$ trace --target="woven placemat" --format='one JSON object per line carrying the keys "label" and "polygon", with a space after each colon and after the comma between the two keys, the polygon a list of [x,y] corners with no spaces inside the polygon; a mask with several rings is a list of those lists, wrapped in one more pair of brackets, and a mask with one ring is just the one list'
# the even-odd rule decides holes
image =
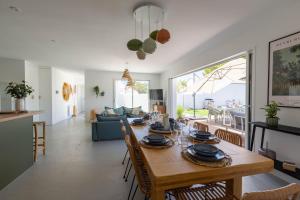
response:
{"label": "woven placemat", "polygon": [[165,130],[163,131],[159,130],[155,130],[150,128],[149,131],[153,133],[164,134],[171,134],[172,133],[171,130]]}
{"label": "woven placemat", "polygon": [[189,139],[195,143],[202,144],[217,144],[221,142],[221,139],[217,138],[217,137],[212,140],[202,140],[204,141],[198,140],[190,136]]}
{"label": "woven placemat", "polygon": [[170,139],[168,143],[166,145],[158,146],[151,145],[147,144],[142,140],[139,141],[139,142],[142,147],[154,149],[164,149],[172,147],[175,143],[172,139],[168,138]]}
{"label": "woven placemat", "polygon": [[187,152],[187,149],[186,149],[182,151],[182,156],[187,160],[195,164],[203,166],[210,167],[218,168],[230,166],[232,162],[232,160],[230,156],[226,154],[225,158],[220,161],[212,162],[203,161],[196,159]]}

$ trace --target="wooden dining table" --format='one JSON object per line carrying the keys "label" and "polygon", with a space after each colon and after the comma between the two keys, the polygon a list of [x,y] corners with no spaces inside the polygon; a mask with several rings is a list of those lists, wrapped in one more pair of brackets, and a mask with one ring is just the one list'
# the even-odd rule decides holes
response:
{"label": "wooden dining table", "polygon": [[[224,141],[219,142],[221,143],[214,145],[222,150],[232,158],[232,164],[227,167],[216,168],[197,165],[185,159],[181,153],[182,149],[181,145],[176,144],[169,148],[163,149],[153,149],[140,146],[142,156],[149,174],[151,182],[151,200],[165,200],[165,192],[176,188],[187,187],[196,184],[204,184],[221,181],[226,181],[226,192],[234,195],[240,199],[242,195],[242,177],[256,174],[269,172],[273,170],[273,161],[254,152],[251,152],[246,149]],[[139,141],[146,135],[152,134],[149,130],[149,126],[131,126],[132,134]]]}

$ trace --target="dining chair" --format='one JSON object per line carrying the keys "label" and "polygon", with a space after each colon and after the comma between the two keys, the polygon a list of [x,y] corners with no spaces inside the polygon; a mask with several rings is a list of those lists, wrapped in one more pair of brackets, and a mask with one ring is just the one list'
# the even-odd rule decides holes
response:
{"label": "dining chair", "polygon": [[[189,188],[182,188],[174,190],[173,193],[176,199],[177,200],[239,200],[234,196],[226,193],[226,186],[219,184],[213,184],[207,185],[201,187]],[[300,194],[300,185],[293,183],[283,187],[276,189],[257,192],[244,193],[244,194],[241,200],[299,200]]]}
{"label": "dining chair", "polygon": [[[134,191],[132,198],[132,200],[133,200],[136,194],[138,187],[145,196],[145,199],[149,199],[150,198],[151,188],[151,184],[148,173],[144,165],[138,150],[136,149],[137,147],[133,145],[132,141],[130,136],[126,136],[126,139],[125,139],[129,152],[129,154],[131,158],[135,173],[135,176],[137,180],[137,184]],[[134,178],[132,183],[130,191],[128,196],[128,200],[130,199],[130,197],[134,181]]]}
{"label": "dining chair", "polygon": [[194,122],[194,127],[198,129],[196,130],[207,132],[209,131],[209,126],[208,125],[201,122]]}
{"label": "dining chair", "polygon": [[[128,158],[125,170],[123,177],[123,180],[124,178],[126,183],[128,180],[129,175],[132,168],[132,163],[130,157],[128,157]],[[121,121],[121,132],[123,137],[125,141],[126,144],[126,135],[127,136],[128,136],[126,128],[123,121],[122,123]],[[124,166],[124,163],[128,154],[129,151],[128,150],[127,144],[126,147],[127,147],[126,152],[123,159],[122,163]]]}
{"label": "dining chair", "polygon": [[243,196],[242,200],[299,200],[300,198],[300,185],[295,183],[294,183],[287,185],[287,186],[276,189],[263,191],[261,192],[257,192],[245,193]]}
{"label": "dining chair", "polygon": [[232,132],[227,130],[222,129],[218,129],[215,131],[215,135],[219,138],[226,141],[236,145],[241,146],[243,145],[242,138],[242,136],[240,134]]}

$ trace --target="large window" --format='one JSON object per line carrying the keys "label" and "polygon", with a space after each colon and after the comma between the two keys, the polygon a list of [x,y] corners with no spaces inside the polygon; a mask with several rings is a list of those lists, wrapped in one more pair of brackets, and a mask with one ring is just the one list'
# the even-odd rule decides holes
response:
{"label": "large window", "polygon": [[246,86],[247,74],[246,65],[247,61],[245,55],[239,57],[192,72],[179,77],[175,78],[173,82],[173,86],[176,95],[173,103],[176,110],[176,115],[181,118],[184,117],[204,122],[210,125],[210,130],[212,131],[214,127],[224,127],[231,128],[242,131],[245,131],[246,107]]}
{"label": "large window", "polygon": [[115,80],[115,91],[114,89],[115,95],[115,107],[125,106],[126,107],[136,107],[141,106],[143,111],[148,112],[149,110],[149,81],[135,81],[135,83],[134,87],[133,87],[128,88],[124,82],[120,80]]}

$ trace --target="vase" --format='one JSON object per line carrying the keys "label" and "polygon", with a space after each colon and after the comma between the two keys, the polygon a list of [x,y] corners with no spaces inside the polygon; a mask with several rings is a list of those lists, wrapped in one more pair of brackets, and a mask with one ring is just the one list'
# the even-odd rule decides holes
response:
{"label": "vase", "polygon": [[266,118],[266,123],[271,127],[278,127],[278,122],[279,118],[275,117],[276,118]]}
{"label": "vase", "polygon": [[25,99],[24,98],[20,99],[16,98],[15,101],[15,111],[17,112],[21,112],[25,111]]}

